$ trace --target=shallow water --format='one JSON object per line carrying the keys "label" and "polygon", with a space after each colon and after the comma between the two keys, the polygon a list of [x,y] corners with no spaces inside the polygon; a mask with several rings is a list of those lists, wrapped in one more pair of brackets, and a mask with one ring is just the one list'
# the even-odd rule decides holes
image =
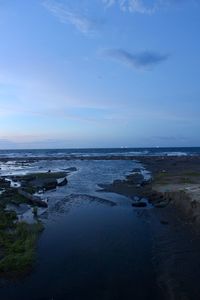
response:
{"label": "shallow water", "polygon": [[[140,167],[138,163],[127,161],[72,161],[63,163],[63,161],[49,161],[43,164],[43,168],[55,170],[76,166],[77,170],[68,177],[69,181],[68,185],[46,194],[49,199],[49,208],[42,217],[45,227],[38,244],[38,258],[33,273],[26,278],[19,282],[7,284],[1,287],[0,294],[0,299],[123,299],[131,299],[136,298],[147,299],[148,294],[155,298],[158,290],[154,287],[154,273],[151,260],[151,241],[148,224],[146,218],[138,217],[136,211],[131,206],[131,200],[124,196],[112,193],[98,192],[98,183],[110,183],[114,180],[122,178],[134,169]],[[41,167],[42,161],[34,166],[36,170]]]}
{"label": "shallow water", "polygon": [[[2,282],[0,289],[0,300],[28,299],[32,300],[41,299],[66,299],[71,300],[92,299],[107,299],[111,300],[120,299],[164,299],[165,291],[172,289],[172,294],[167,299],[179,299],[173,298],[173,294],[181,295],[182,299],[194,299],[198,293],[197,279],[188,269],[195,270],[198,278],[200,272],[196,266],[199,262],[198,256],[199,242],[197,237],[192,243],[188,244],[191,236],[186,228],[166,210],[156,210],[152,207],[136,209],[131,206],[132,200],[124,196],[112,193],[100,192],[97,183],[110,183],[114,180],[122,178],[135,168],[141,168],[141,164],[131,161],[40,161],[30,166],[30,171],[47,170],[60,170],[75,166],[78,170],[70,173],[68,185],[47,193],[49,208],[41,217],[46,227],[38,242],[37,262],[32,273],[21,281],[8,283]],[[169,225],[161,225],[160,221],[163,217],[169,221]],[[181,251],[182,246],[187,251]],[[185,287],[184,293],[180,290]]]}

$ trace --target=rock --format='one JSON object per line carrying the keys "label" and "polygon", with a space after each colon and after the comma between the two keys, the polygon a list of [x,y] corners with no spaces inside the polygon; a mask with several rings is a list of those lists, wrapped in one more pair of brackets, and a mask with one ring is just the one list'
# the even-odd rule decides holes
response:
{"label": "rock", "polygon": [[9,188],[11,184],[11,182],[6,180],[4,179],[6,178],[0,178],[0,187],[3,188]]}
{"label": "rock", "polygon": [[169,223],[169,222],[165,220],[161,220],[160,223],[164,225],[168,225]]}
{"label": "rock", "polygon": [[77,169],[76,167],[70,167],[66,169],[63,170],[74,172],[78,170]]}
{"label": "rock", "polygon": [[18,189],[18,194],[21,195],[27,199],[28,199],[31,204],[36,205],[40,207],[48,207],[47,203],[44,201],[40,199],[40,197],[35,196],[21,189]]}
{"label": "rock", "polygon": [[131,174],[126,177],[128,182],[128,184],[137,184],[135,185],[140,184],[144,181],[144,178],[142,174],[140,173],[134,173],[136,174]]}
{"label": "rock", "polygon": [[57,179],[57,186],[63,186],[67,184],[67,182],[68,182],[66,177],[64,178]]}
{"label": "rock", "polygon": [[151,180],[145,180],[141,182],[141,187],[143,187],[151,183]]}
{"label": "rock", "polygon": [[147,205],[147,203],[145,202],[141,202],[137,201],[139,202],[133,202],[132,205],[134,207],[138,207],[139,208],[148,206]]}
{"label": "rock", "polygon": [[49,190],[56,189],[56,188],[58,184],[57,185],[57,180],[48,180],[50,181],[46,181],[43,185],[42,188],[46,189],[44,190]]}
{"label": "rock", "polygon": [[153,203],[154,207],[158,208],[162,208],[166,207],[169,203],[168,201],[161,201]]}
{"label": "rock", "polygon": [[122,180],[114,180],[113,182],[113,186],[116,186],[122,183]]}

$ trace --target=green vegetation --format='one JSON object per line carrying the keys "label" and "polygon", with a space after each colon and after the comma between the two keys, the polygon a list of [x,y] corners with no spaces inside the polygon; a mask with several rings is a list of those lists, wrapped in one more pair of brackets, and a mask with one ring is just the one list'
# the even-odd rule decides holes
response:
{"label": "green vegetation", "polygon": [[65,177],[67,175],[66,172],[44,172],[42,173],[33,173],[26,175],[24,175],[24,176],[20,178],[23,179],[27,181],[31,181],[37,179],[56,179]]}
{"label": "green vegetation", "polygon": [[178,183],[187,184],[194,184],[195,182],[195,180],[191,177],[181,177],[180,176],[179,181]]}
{"label": "green vegetation", "polygon": [[[14,277],[25,274],[31,267],[34,261],[35,257],[35,252],[36,242],[39,234],[43,229],[42,223],[38,221],[36,224],[28,224],[24,222],[18,222],[16,212],[12,211],[6,211],[5,209],[7,205],[11,203],[18,205],[22,203],[27,203],[28,201],[25,197],[19,194],[18,193],[17,189],[12,188],[8,188],[4,193],[0,195],[0,275],[5,276],[9,276]],[[37,208],[33,208],[36,216],[37,214]]]}
{"label": "green vegetation", "polygon": [[38,216],[38,209],[35,205],[33,208],[33,214],[35,218]]}
{"label": "green vegetation", "polygon": [[38,222],[34,224],[28,224],[24,222],[16,223],[13,222],[14,217],[13,213],[2,213],[1,211],[1,216],[3,216],[4,222],[1,221],[0,238],[0,273],[12,276],[16,275],[14,276],[25,274],[31,268],[35,258],[35,251],[36,243],[39,233],[43,230],[43,226],[41,222]]}
{"label": "green vegetation", "polygon": [[[17,218],[17,216],[15,212],[13,211],[5,211],[2,209],[0,209],[0,233],[2,233],[2,230],[6,230],[10,228],[13,228],[15,226],[14,222]],[[1,235],[0,238],[1,240]]]}
{"label": "green vegetation", "polygon": [[169,175],[166,173],[157,173],[154,177],[153,181],[156,183],[163,184],[167,184],[169,179]]}
{"label": "green vegetation", "polygon": [[33,194],[37,192],[38,190],[38,188],[34,186],[30,185],[25,186],[27,187],[23,187],[23,190],[28,193],[31,194]]}
{"label": "green vegetation", "polygon": [[200,172],[188,171],[183,173],[184,176],[188,176],[189,178],[189,176],[194,177],[200,177]]}
{"label": "green vegetation", "polygon": [[20,181],[21,181],[23,190],[29,193],[29,194],[33,194],[38,191],[42,189],[47,190],[51,189],[55,189],[57,186],[57,179],[61,178],[66,177],[67,173],[65,172],[45,172],[41,173],[33,173],[23,176],[18,177],[17,179]]}
{"label": "green vegetation", "polygon": [[154,179],[154,183],[159,184],[172,184],[170,183],[179,184],[195,184],[200,182],[200,173],[198,172],[188,171],[184,171],[177,174],[176,172],[175,174],[173,173],[161,172],[155,175]]}
{"label": "green vegetation", "polygon": [[[25,273],[31,269],[36,255],[36,244],[39,234],[43,229],[43,224],[39,221],[34,224],[28,224],[24,222],[18,222],[16,213],[13,211],[6,211],[5,209],[8,204],[12,204],[19,205],[23,203],[32,203],[29,198],[20,194],[18,189],[10,187],[10,185],[6,182],[4,178],[0,178],[0,188],[4,188],[5,190],[0,196],[0,275],[13,277],[25,274]],[[56,179],[65,177],[68,173],[64,172],[47,172],[43,173],[31,174],[14,178],[15,180],[20,181],[22,185],[22,189],[30,194],[34,193],[41,188],[49,188],[56,187],[57,183]],[[37,220],[38,211],[36,206],[33,206],[32,210],[36,220]]]}
{"label": "green vegetation", "polygon": [[18,193],[17,189],[13,188],[8,188],[4,193],[0,195],[0,199],[1,205],[5,207],[6,205],[10,203],[18,205],[22,203],[29,203],[28,199],[27,198],[23,196]]}

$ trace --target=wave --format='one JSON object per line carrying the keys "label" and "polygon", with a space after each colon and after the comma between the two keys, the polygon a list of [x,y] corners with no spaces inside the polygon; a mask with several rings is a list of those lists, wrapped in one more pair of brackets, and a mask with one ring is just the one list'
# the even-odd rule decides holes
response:
{"label": "wave", "polygon": [[66,157],[73,158],[80,157],[115,156],[174,156],[198,155],[200,155],[200,147],[195,147],[191,148],[186,148],[115,148],[93,149],[48,149],[42,150],[44,149],[38,150],[40,149],[34,150],[0,150],[0,158],[25,158],[23,159],[36,157],[40,158],[45,157],[61,157],[59,158]]}

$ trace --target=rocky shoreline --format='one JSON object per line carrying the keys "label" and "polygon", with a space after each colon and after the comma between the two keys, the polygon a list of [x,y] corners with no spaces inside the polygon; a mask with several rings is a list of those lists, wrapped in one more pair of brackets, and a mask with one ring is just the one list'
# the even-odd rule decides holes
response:
{"label": "rocky shoreline", "polygon": [[[188,222],[196,224],[200,222],[200,156],[184,156],[179,157],[175,156],[171,157],[166,156],[154,157],[135,157],[110,156],[106,157],[84,157],[75,159],[90,160],[133,160],[142,164],[146,169],[138,168],[134,169],[124,180],[116,180],[111,184],[99,184],[98,192],[111,192],[124,195],[131,199],[133,209],[144,209],[149,206],[159,209],[167,208],[175,208],[182,213],[179,214]],[[50,171],[18,176],[1,176],[0,181],[0,186],[1,190],[0,197],[0,211],[3,221],[0,225],[1,234],[4,238],[0,242],[0,273],[12,274],[16,275],[19,270],[15,269],[17,257],[12,257],[12,259],[8,259],[12,253],[11,244],[8,252],[5,251],[7,242],[10,238],[19,239],[21,238],[15,234],[21,230],[31,235],[32,231],[34,238],[41,230],[40,223],[36,222],[39,227],[33,227],[22,220],[22,228],[18,229],[18,216],[10,210],[5,208],[11,204],[18,207],[22,204],[28,204],[32,209],[33,217],[37,217],[37,207],[48,207],[48,201],[41,198],[40,193],[45,194],[45,191],[58,188],[60,186],[67,184],[67,176],[71,171],[75,171],[75,167],[63,172],[52,172]],[[23,273],[30,269],[34,256],[34,250],[37,239],[29,243],[30,249],[23,249],[23,253],[31,253],[27,262],[22,261],[23,267]],[[165,213],[159,213],[160,222],[163,226],[168,224],[167,218],[164,218]],[[143,170],[149,171],[151,176],[145,177]],[[33,161],[26,160],[27,164],[39,159],[34,157]],[[25,162],[18,159],[17,163],[25,164]],[[23,236],[27,240],[27,234]],[[20,255],[20,248],[17,254]],[[23,245],[23,238],[21,242]]]}
{"label": "rocky shoreline", "polygon": [[151,171],[152,175],[151,190],[153,192],[148,195],[149,200],[153,202],[155,206],[166,207],[164,206],[170,205],[178,209],[183,217],[188,221],[193,223],[200,223],[200,156],[188,156],[184,157],[161,157],[153,159],[142,158],[141,162]]}
{"label": "rocky shoreline", "polygon": [[[200,161],[199,157],[146,157],[139,160],[151,174],[151,180],[144,180],[141,175],[140,171],[136,169],[122,181],[118,180],[109,185],[100,185],[101,191],[116,192],[125,195],[132,199],[132,204],[134,212],[137,216],[143,216],[145,221],[149,224],[152,241],[152,261],[156,274],[157,287],[161,290],[162,299],[198,299],[199,295],[199,287],[195,277],[198,271],[199,263],[200,235],[199,225],[200,215]],[[148,207],[149,203],[153,207]]]}
{"label": "rocky shoreline", "polygon": [[[36,157],[0,158],[0,162],[4,163],[10,161],[16,161],[16,164],[24,165],[33,163],[37,161],[48,160],[61,160],[65,161],[72,160],[99,160],[97,161],[106,160],[132,160],[140,162],[151,174],[152,179],[149,181],[144,180],[142,173],[138,170],[133,170],[133,173],[127,176],[125,180],[116,180],[110,185],[100,185],[101,189],[106,191],[115,192],[130,197],[133,195],[137,195],[141,198],[145,197],[156,207],[164,207],[168,205],[173,205],[179,209],[183,214],[186,217],[191,221],[200,222],[200,155],[186,156],[125,156],[117,155],[95,156],[75,156],[51,157]],[[41,189],[51,189],[56,187],[57,183],[53,180],[48,180],[42,184],[37,179],[37,185],[39,185]],[[140,203],[137,205],[143,207]],[[136,202],[133,206],[137,206]],[[28,192],[25,188],[25,192]],[[40,202],[38,198],[38,203]],[[29,177],[28,175],[27,182]]]}
{"label": "rocky shoreline", "polygon": [[[45,192],[67,184],[67,172],[52,172],[48,171],[48,172],[29,174],[30,175],[10,176],[2,176],[0,179],[0,186],[1,190],[0,199],[0,277],[18,278],[28,273],[32,268],[36,254],[36,245],[39,234],[44,228],[38,216],[38,207],[47,208],[48,206],[48,199],[43,199],[40,195]],[[22,215],[17,213],[25,205],[27,210],[31,210],[32,214],[31,223],[23,219]]]}
{"label": "rocky shoreline", "polygon": [[[155,157],[135,157],[134,159],[142,163],[151,174],[151,180],[145,180],[139,169],[133,170],[131,174],[127,176],[125,180],[115,180],[111,185],[100,185],[101,191],[114,192],[133,198],[133,202],[132,206],[137,207],[145,207],[144,198],[148,200],[155,208],[163,208],[168,206],[172,206],[178,209],[182,214],[182,216],[191,222],[200,223],[200,156],[181,156],[179,157],[175,156],[169,157],[165,156]],[[138,196],[137,201],[134,201],[134,195]]]}

